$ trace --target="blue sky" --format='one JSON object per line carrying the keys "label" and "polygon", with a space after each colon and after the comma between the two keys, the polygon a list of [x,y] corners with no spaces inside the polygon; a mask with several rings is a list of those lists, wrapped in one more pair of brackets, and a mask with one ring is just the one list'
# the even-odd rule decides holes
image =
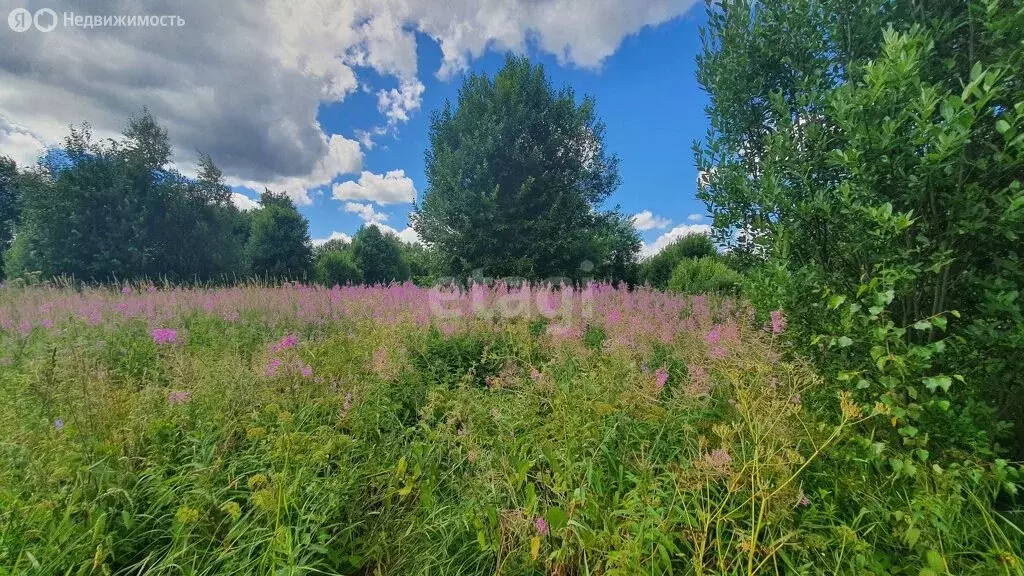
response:
{"label": "blue sky", "polygon": [[[559,64],[555,57],[532,48],[527,52],[533,61],[542,63],[554,86],[571,85],[579,97],[585,94],[595,97],[598,114],[607,125],[607,147],[620,157],[621,186],[609,200],[609,207],[618,204],[627,215],[647,211],[668,224],[640,232],[648,244],[679,226],[703,223],[687,217],[704,214],[704,205],[694,197],[696,174],[691,148],[694,139],[703,138],[707,125],[704,110],[707,98],[695,80],[695,58],[700,48],[698,29],[704,19],[703,6],[696,6],[681,17],[626,37],[616,52],[595,69]],[[422,34],[417,34],[418,75],[425,87],[420,108],[412,113],[408,122],[397,126],[397,135],[376,136],[374,148],[364,151],[363,169],[378,174],[400,169],[413,181],[419,199],[425,190],[424,153],[429,144],[428,132],[430,112],[443,108],[446,98],[454,102],[464,77],[462,73],[444,82],[436,77],[442,58],[437,42]],[[318,119],[326,132],[352,136],[358,130],[368,130],[381,123],[375,92],[396,87],[397,81],[362,70],[362,78],[372,89],[351,94],[343,102],[320,105]],[[344,202],[331,198],[330,186],[310,195],[312,203],[299,209],[309,219],[312,238],[324,239],[335,231],[352,235],[364,221],[356,213],[344,212]],[[385,206],[375,205],[373,209],[388,216],[384,223],[398,230],[405,228],[411,204],[394,204]],[[504,52],[492,50],[470,62],[469,71],[493,74],[503,65]],[[356,180],[359,175],[347,175],[336,181]],[[235,189],[256,198],[251,190]]]}
{"label": "blue sky", "polygon": [[0,0],[0,15],[22,10],[107,16],[176,12],[173,26],[82,28],[61,17],[56,28],[17,30],[0,25],[0,153],[30,166],[45,149],[61,145],[69,124],[90,123],[96,139],[117,138],[129,116],[147,108],[169,132],[175,169],[194,175],[199,152],[209,153],[234,189],[236,206],[251,209],[264,187],[290,195],[308,219],[313,240],[353,234],[364,221],[391,228],[408,242],[417,240],[407,221],[413,197],[425,193],[424,162],[430,114],[454,98],[467,72],[496,73],[507,51],[522,53],[543,64],[554,86],[571,85],[579,96],[592,95],[607,127],[606,146],[620,157],[622,185],[608,202],[635,216],[649,255],[682,233],[706,231],[702,205],[694,199],[696,175],[690,144],[706,132],[705,96],[696,83],[694,67],[705,10],[698,0],[487,0],[185,0],[168,4],[155,0]]}

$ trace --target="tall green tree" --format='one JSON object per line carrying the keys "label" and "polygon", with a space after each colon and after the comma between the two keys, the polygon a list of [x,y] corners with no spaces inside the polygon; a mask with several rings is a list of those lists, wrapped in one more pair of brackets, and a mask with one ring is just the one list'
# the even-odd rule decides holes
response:
{"label": "tall green tree", "polygon": [[545,277],[570,273],[593,255],[594,235],[602,217],[599,208],[619,183],[618,158],[606,152],[603,123],[596,117],[594,99],[584,98],[578,102],[571,88],[554,89],[541,66],[533,66],[526,58],[508,56],[502,69],[493,78],[475,73],[465,79],[454,107],[449,103],[432,117],[426,163],[427,187],[422,202],[412,214],[413,226],[425,243],[437,250],[449,273],[462,274],[478,268],[493,276]]}
{"label": "tall green tree", "polygon": [[659,289],[666,289],[675,270],[683,260],[716,256],[716,249],[713,242],[707,234],[687,234],[671,243],[656,254],[646,259],[641,266],[641,281]]}
{"label": "tall green tree", "polygon": [[13,237],[15,222],[18,218],[19,206],[19,171],[15,162],[8,157],[0,156],[0,280],[4,280],[4,253],[10,246]]}
{"label": "tall green tree", "polygon": [[377,226],[365,225],[360,227],[353,239],[352,250],[355,264],[361,271],[365,282],[369,284],[385,283],[408,280],[410,276],[410,267],[402,255],[401,240],[393,234],[382,232]]}
{"label": "tall green tree", "polygon": [[37,274],[43,279],[69,274],[81,280],[103,281],[161,277],[179,281],[233,278],[246,273],[243,254],[247,218],[228,203],[229,192],[210,157],[203,157],[199,179],[191,180],[168,167],[172,152],[167,133],[147,111],[129,119],[122,139],[98,143],[93,141],[88,125],[71,130],[61,151],[49,155],[40,166],[20,176],[21,216],[17,225],[17,239],[8,256],[7,271],[15,275]]}
{"label": "tall green tree", "polygon": [[[750,295],[766,306],[784,305],[796,335],[820,345],[808,349],[828,371],[848,379],[864,401],[899,407],[894,420],[903,442],[921,447],[959,445],[984,454],[990,435],[1000,430],[977,404],[982,399],[1024,430],[1024,406],[1021,402],[1024,341],[1022,239],[1024,232],[1024,77],[1024,4],[1019,0],[972,0],[961,2],[896,2],[885,0],[729,0],[710,5],[698,78],[710,95],[708,138],[696,146],[698,167],[709,177],[699,193],[712,213],[719,242],[768,262]],[[1014,444],[1024,447],[1024,433]]]}
{"label": "tall green tree", "polygon": [[312,270],[312,251],[307,222],[287,195],[266,190],[260,197],[261,208],[252,214],[251,229],[246,250],[252,273],[259,277],[278,280],[285,279],[297,280],[310,278]]}

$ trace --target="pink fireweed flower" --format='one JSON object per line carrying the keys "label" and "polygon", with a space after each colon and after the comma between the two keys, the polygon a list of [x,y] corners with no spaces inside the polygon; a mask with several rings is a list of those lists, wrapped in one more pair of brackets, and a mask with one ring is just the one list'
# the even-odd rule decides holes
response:
{"label": "pink fireweed flower", "polygon": [[667,369],[663,366],[655,370],[655,386],[657,391],[660,392],[662,391],[669,377],[669,373]]}
{"label": "pink fireweed flower", "polygon": [[167,344],[176,343],[178,338],[178,334],[177,330],[173,329],[158,328],[151,331],[151,336],[155,344]]}
{"label": "pink fireweed flower", "polygon": [[288,349],[293,348],[297,343],[297,336],[290,334],[283,338],[279,341],[271,345],[271,352],[281,352]]}
{"label": "pink fireweed flower", "polygon": [[126,295],[132,294],[132,288],[126,285],[121,290],[121,294]]}
{"label": "pink fireweed flower", "polygon": [[313,376],[313,371],[312,367],[306,364],[303,364],[300,370],[300,374],[305,378],[309,378]]}
{"label": "pink fireweed flower", "polygon": [[272,359],[269,363],[266,369],[266,377],[272,377],[276,376],[279,369],[282,363],[279,359]]}
{"label": "pink fireweed flower", "polygon": [[550,531],[548,523],[545,518],[539,516],[535,518],[534,524],[537,531],[540,535],[545,537],[549,535]]}
{"label": "pink fireweed flower", "polygon": [[785,330],[787,323],[784,313],[780,310],[775,310],[770,313],[771,321],[771,332],[774,334],[779,334]]}
{"label": "pink fireweed flower", "polygon": [[171,405],[178,405],[187,403],[190,399],[190,392],[186,391],[171,391],[168,395],[168,403]]}
{"label": "pink fireweed flower", "polygon": [[19,332],[22,337],[28,336],[32,332],[32,327],[31,323],[27,321],[23,321],[23,322],[19,324],[18,328]]}
{"label": "pink fireweed flower", "polygon": [[705,368],[698,364],[688,364],[687,369],[689,380],[685,388],[686,394],[692,396],[700,396],[709,394],[710,390],[708,374]]}

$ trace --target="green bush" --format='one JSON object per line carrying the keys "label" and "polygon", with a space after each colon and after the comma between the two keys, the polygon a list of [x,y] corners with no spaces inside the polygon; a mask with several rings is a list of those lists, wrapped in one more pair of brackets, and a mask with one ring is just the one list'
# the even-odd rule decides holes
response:
{"label": "green bush", "polygon": [[679,263],[686,259],[694,259],[713,256],[717,253],[714,244],[710,237],[704,234],[688,234],[670,244],[657,254],[646,260],[641,267],[641,281],[655,288],[664,289],[668,287],[670,278]]}
{"label": "green bush", "polygon": [[349,251],[330,250],[319,253],[316,257],[314,274],[316,282],[325,286],[331,287],[336,285],[341,286],[360,283],[363,278],[362,272],[356,265]]}
{"label": "green bush", "polygon": [[681,260],[675,268],[668,283],[668,289],[674,292],[693,294],[716,293],[731,293],[737,290],[742,280],[742,276],[714,257],[704,257],[702,258]]}

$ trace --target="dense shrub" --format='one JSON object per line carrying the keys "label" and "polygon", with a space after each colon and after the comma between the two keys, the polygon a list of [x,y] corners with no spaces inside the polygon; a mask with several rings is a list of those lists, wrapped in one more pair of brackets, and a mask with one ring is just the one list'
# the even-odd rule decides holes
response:
{"label": "dense shrub", "polygon": [[316,282],[329,287],[337,285],[342,286],[349,284],[356,284],[362,282],[363,278],[362,272],[356,265],[350,251],[334,250],[327,250],[317,254],[314,267],[314,277]]}
{"label": "dense shrub", "polygon": [[1020,375],[1024,368],[1021,290],[1024,284],[1020,238],[1024,236],[1024,135],[1024,84],[1019,70],[1024,62],[1024,5],[1019,0],[915,3],[870,2],[855,11],[843,0],[812,3],[775,1],[729,1],[711,7],[699,77],[711,96],[711,133],[697,151],[698,166],[709,178],[700,193],[712,214],[719,240],[766,263],[749,295],[765,307],[785,307],[793,333],[828,375],[843,379],[866,406],[882,403],[893,411],[893,427],[885,434],[869,431],[874,439],[929,452],[928,463],[958,458],[961,450],[990,456],[1005,439],[999,417],[1018,419],[1018,434],[1010,446],[1024,447]]}
{"label": "dense shrub", "polygon": [[657,254],[649,258],[642,263],[640,273],[642,282],[659,289],[666,289],[673,274],[680,262],[687,259],[695,259],[713,256],[717,253],[714,244],[710,237],[704,234],[688,234],[674,241]]}
{"label": "dense shrub", "polygon": [[742,280],[741,275],[727,266],[716,258],[707,256],[701,258],[681,260],[673,271],[672,275],[668,283],[668,289],[675,292],[691,294],[700,294],[716,292],[721,293],[731,293],[737,290]]}

